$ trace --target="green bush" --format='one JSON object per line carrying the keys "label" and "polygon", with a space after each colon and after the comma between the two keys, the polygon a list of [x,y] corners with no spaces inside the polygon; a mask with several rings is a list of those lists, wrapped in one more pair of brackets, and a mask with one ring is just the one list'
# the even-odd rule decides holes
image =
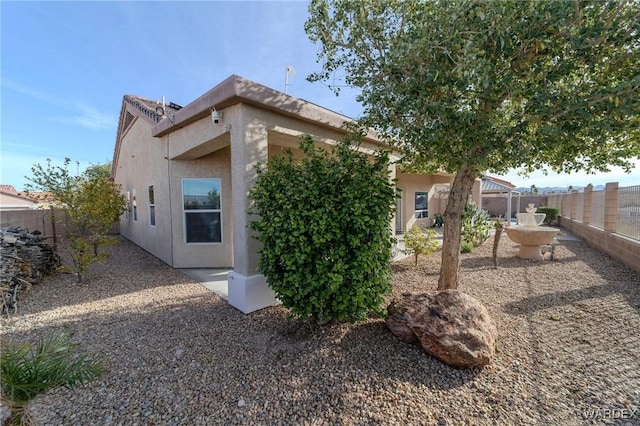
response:
{"label": "green bush", "polygon": [[299,146],[305,155],[297,161],[291,152],[270,158],[268,167],[258,166],[258,178],[249,196],[252,202],[250,228],[256,232],[256,237],[261,243],[259,269],[284,306],[290,309],[295,317],[315,319],[319,324],[331,321],[355,321],[365,319],[370,312],[379,311],[385,297],[391,290],[390,258],[393,239],[389,230],[394,211],[396,191],[389,173],[387,152],[377,152],[373,158],[352,148],[352,143],[360,143],[362,136],[350,136],[330,150],[317,148],[310,136],[305,136]]}
{"label": "green bush", "polygon": [[490,233],[493,228],[490,218],[487,212],[479,208],[475,203],[471,202],[466,205],[464,211],[462,221],[462,243],[469,242],[474,246],[478,246],[485,242],[489,238]]}
{"label": "green bush", "polygon": [[474,247],[473,243],[469,242],[463,242],[461,245],[461,250],[460,248],[461,253],[472,253],[474,249]]}
{"label": "green bush", "polygon": [[413,254],[415,258],[415,265],[418,265],[418,258],[420,254],[428,255],[434,252],[438,249],[439,245],[436,239],[438,232],[432,229],[423,230],[415,224],[404,237],[405,247],[405,254]]}
{"label": "green bush", "polygon": [[546,206],[542,206],[537,208],[537,213],[543,213],[546,215],[543,224],[547,225],[551,225],[557,218],[559,216],[560,210],[559,208],[552,207]]}
{"label": "green bush", "polygon": [[61,332],[53,332],[34,343],[4,343],[0,357],[0,380],[2,391],[2,398],[8,403],[14,423],[20,424],[27,404],[30,400],[54,387],[62,386],[72,388],[100,376],[103,372],[103,362],[97,358],[79,356],[76,352],[76,345],[69,343],[68,336]]}

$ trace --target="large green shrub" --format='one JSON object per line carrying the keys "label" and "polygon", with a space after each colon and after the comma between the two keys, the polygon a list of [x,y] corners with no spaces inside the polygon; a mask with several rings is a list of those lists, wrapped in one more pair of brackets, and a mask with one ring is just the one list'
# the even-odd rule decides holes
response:
{"label": "large green shrub", "polygon": [[471,202],[466,205],[464,211],[462,221],[462,243],[470,243],[474,246],[478,246],[485,242],[489,237],[493,226],[492,225],[488,213],[478,207],[475,203]]}
{"label": "large green shrub", "polygon": [[536,212],[539,213],[543,213],[546,215],[543,224],[548,225],[550,225],[556,220],[560,213],[560,209],[558,208],[546,206],[541,206],[537,208]]}
{"label": "large green shrub", "polygon": [[270,157],[268,167],[259,166],[257,181],[250,193],[252,204],[250,228],[256,232],[256,237],[261,243],[259,269],[284,306],[290,309],[295,316],[314,319],[321,324],[330,321],[354,321],[363,319],[372,311],[379,310],[385,295],[391,291],[390,261],[392,242],[390,223],[393,216],[396,191],[389,175],[387,152],[378,152],[372,157],[357,151],[352,145],[361,141],[361,136],[350,136],[330,150],[317,148],[310,136],[306,136],[301,140],[300,147],[304,154],[303,159],[295,159],[290,150],[283,156]]}
{"label": "large green shrub", "polygon": [[439,245],[436,239],[438,232],[432,229],[422,229],[415,224],[404,237],[405,249],[405,253],[414,255],[416,266],[418,263],[418,258],[420,254],[428,255],[434,252],[438,249]]}

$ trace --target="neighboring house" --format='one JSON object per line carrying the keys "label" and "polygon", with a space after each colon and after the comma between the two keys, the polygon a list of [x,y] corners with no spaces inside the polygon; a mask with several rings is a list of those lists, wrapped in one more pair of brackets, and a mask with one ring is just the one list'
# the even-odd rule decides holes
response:
{"label": "neighboring house", "polygon": [[11,185],[0,185],[0,210],[21,210],[38,208],[38,201],[26,195],[25,193],[19,192]]}
{"label": "neighboring house", "polygon": [[[248,192],[256,178],[255,164],[267,162],[269,157],[290,148],[296,152],[300,137],[308,133],[320,144],[332,145],[346,134],[343,125],[349,118],[302,100],[233,75],[183,108],[171,103],[163,107],[161,103],[128,94],[123,99],[111,173],[116,183],[121,185],[129,201],[129,209],[120,219],[120,234],[175,268],[234,268],[228,275],[230,304],[247,313],[275,303],[274,295],[258,271],[258,244],[248,229]],[[435,185],[451,183],[452,177],[446,174],[422,175],[401,173],[394,164],[389,166],[402,192],[394,225],[396,233],[404,232],[416,223],[428,225],[434,216],[429,207],[436,192]],[[384,145],[370,132],[360,148],[368,153]],[[481,203],[480,180],[474,188],[474,201]]]}
{"label": "neighboring house", "polygon": [[[520,192],[516,190],[516,186],[509,182],[495,177],[487,176],[482,178],[482,185],[483,207],[493,216],[499,216],[503,218],[512,217],[515,213],[520,211]],[[518,195],[515,212],[512,209],[512,199],[513,195]],[[506,200],[506,205],[502,202]]]}

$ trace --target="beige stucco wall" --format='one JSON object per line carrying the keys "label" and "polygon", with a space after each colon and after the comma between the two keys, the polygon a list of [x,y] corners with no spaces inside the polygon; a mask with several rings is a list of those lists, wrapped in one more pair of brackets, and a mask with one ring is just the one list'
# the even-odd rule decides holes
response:
{"label": "beige stucco wall", "polygon": [[[233,222],[231,193],[232,189],[231,185],[230,150],[228,146],[213,153],[194,160],[174,160],[170,162],[170,177],[173,232],[172,244],[173,248],[173,266],[177,268],[228,267],[233,267]],[[221,201],[222,243],[186,243],[185,238],[182,184],[183,178],[219,178],[221,182]]]}
{"label": "beige stucco wall", "polygon": [[[431,226],[435,215],[434,210],[438,195],[435,190],[434,185],[439,184],[450,183],[452,179],[446,176],[412,174],[397,172],[396,177],[398,180],[397,187],[402,190],[401,196],[403,232],[407,232],[412,226],[417,225],[422,227],[427,226]],[[428,192],[428,219],[415,219],[415,192]]]}
{"label": "beige stucco wall", "polygon": [[36,208],[38,203],[8,194],[0,193],[0,210],[6,210],[27,209]]}
{"label": "beige stucco wall", "polygon": [[[121,216],[120,223],[120,234],[148,251],[173,267],[171,248],[171,229],[168,181],[167,177],[168,167],[166,156],[166,142],[151,136],[151,123],[141,118],[137,118],[128,130],[121,144],[118,159],[118,167],[115,173],[115,183],[120,184],[123,192],[129,192],[132,196],[135,189],[137,208],[137,220],[134,220],[133,213]],[[149,209],[148,188],[150,184],[154,186],[156,226],[151,226]]]}
{"label": "beige stucco wall", "polygon": [[[223,119],[216,124],[206,117],[159,137],[152,137],[153,124],[138,117],[124,135],[118,155],[118,166],[115,176],[123,191],[136,192],[137,220],[133,221],[133,215],[123,215],[120,224],[121,234],[175,268],[212,268],[233,267],[236,272],[246,276],[258,274],[257,268],[259,243],[252,237],[246,213],[249,206],[247,195],[256,178],[255,166],[258,162],[265,163],[270,155],[280,153],[284,147],[294,148],[297,157],[302,153],[296,149],[301,135],[309,134],[319,143],[333,144],[345,135],[335,128],[327,128],[299,117],[289,116],[245,104],[235,104],[221,111]],[[182,202],[182,182],[183,178],[217,178],[221,179],[222,203],[222,243],[186,243]],[[433,207],[437,196],[434,185],[452,181],[448,176],[417,175],[397,172],[398,186],[403,190],[402,201],[403,231],[407,232],[414,224],[431,225],[431,219],[415,219],[415,191],[426,191],[429,195],[429,217],[434,218]],[[149,219],[148,185],[153,185],[155,194],[156,226],[150,226]],[[380,146],[372,142],[366,142],[360,147],[366,152],[371,152]]]}

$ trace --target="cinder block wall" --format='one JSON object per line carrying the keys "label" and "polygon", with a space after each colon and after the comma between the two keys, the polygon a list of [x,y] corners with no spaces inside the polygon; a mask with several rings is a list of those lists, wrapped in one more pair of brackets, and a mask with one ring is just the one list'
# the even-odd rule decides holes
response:
{"label": "cinder block wall", "polygon": [[[54,226],[52,222],[52,211],[47,209],[39,209],[35,210],[6,210],[0,211],[0,228],[10,227],[14,228],[18,227],[29,230],[31,232],[36,231],[40,231],[44,237],[53,240]],[[66,232],[67,227],[70,223],[70,219],[67,212],[63,210],[54,210],[53,214],[55,218],[55,232],[59,238],[67,237]]]}
{"label": "cinder block wall", "polygon": [[[561,208],[560,225],[579,237],[591,246],[619,261],[635,271],[640,272],[640,240],[621,235],[616,233],[618,205],[618,182],[606,183],[605,191],[604,222],[604,228],[591,225],[591,220],[593,216],[593,205],[592,201],[593,187],[589,186],[585,187],[581,203],[577,203],[577,192],[557,194],[553,194],[549,196],[550,205]],[[572,205],[563,211],[561,206]],[[582,217],[579,222],[575,217]]]}
{"label": "cinder block wall", "polygon": [[[0,228],[10,227],[14,228],[19,227],[31,231],[40,231],[43,237],[49,242],[53,243],[54,227],[52,219],[52,211],[48,209],[26,210],[4,210],[0,211]],[[69,232],[77,232],[73,229],[71,218],[66,210],[54,210],[53,214],[55,218],[55,233],[57,238],[57,242],[61,243],[69,236]],[[119,227],[117,222],[109,232],[110,236],[119,234]]]}
{"label": "cinder block wall", "polygon": [[564,216],[560,217],[560,226],[568,230],[585,241],[589,245],[621,262],[630,268],[640,273],[640,241],[629,238],[615,233],[607,232],[602,229],[576,221]]}
{"label": "cinder block wall", "polygon": [[[507,196],[486,196],[482,198],[482,208],[486,210],[491,216],[503,215],[507,209]],[[515,217],[515,213],[524,213],[529,203],[531,203],[538,207],[547,205],[548,197],[544,195],[533,195],[529,196],[520,196],[520,210],[516,212],[518,197],[516,196],[512,196],[512,217]]]}

